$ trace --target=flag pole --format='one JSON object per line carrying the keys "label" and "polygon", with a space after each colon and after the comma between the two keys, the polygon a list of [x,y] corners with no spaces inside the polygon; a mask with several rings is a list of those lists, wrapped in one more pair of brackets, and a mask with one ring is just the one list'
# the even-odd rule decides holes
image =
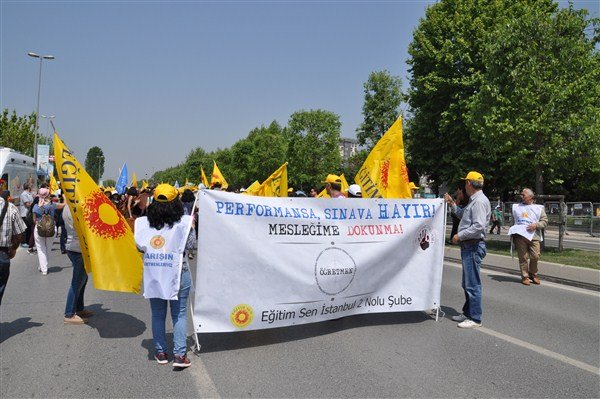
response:
{"label": "flag pole", "polygon": [[[190,306],[191,318],[193,326],[194,338],[196,346],[194,353],[198,356],[201,348],[198,337],[197,333],[195,330],[195,326],[193,304],[195,297],[195,291],[194,282],[191,278],[191,290],[193,294],[193,298],[194,300],[190,300]],[[188,228],[188,233],[186,237],[191,233],[191,229],[194,222],[194,212],[197,206],[198,196],[199,198],[199,192],[195,196],[195,200],[191,212],[191,219],[190,224]],[[196,274],[197,272],[197,256],[195,257],[196,263]],[[191,266],[190,271],[191,273]]]}

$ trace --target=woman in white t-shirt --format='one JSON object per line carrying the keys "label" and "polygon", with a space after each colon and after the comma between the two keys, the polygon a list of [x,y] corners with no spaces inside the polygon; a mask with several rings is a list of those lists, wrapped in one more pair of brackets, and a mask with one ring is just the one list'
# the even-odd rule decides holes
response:
{"label": "woman in white t-shirt", "polygon": [[184,250],[194,248],[193,238],[196,235],[190,233],[192,218],[184,214],[183,206],[177,189],[167,184],[161,184],[154,189],[153,201],[148,208],[147,216],[136,218],[134,233],[136,244],[144,254],[144,297],[149,299],[152,313],[152,332],[156,351],[155,358],[159,364],[168,364],[168,360],[165,327],[167,307],[170,307],[173,329],[173,366],[177,368],[185,368],[192,365],[186,355],[187,348],[186,341],[187,305],[191,282],[191,276]]}

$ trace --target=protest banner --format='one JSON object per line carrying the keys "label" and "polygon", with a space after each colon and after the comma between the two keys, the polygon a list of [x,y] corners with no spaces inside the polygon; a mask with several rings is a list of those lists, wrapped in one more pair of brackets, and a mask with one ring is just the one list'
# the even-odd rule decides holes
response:
{"label": "protest banner", "polygon": [[442,199],[350,199],[344,200],[242,196],[226,192],[201,190],[198,201],[199,217],[198,263],[194,305],[195,332],[226,332],[280,327],[322,321],[362,313],[417,311],[439,308],[444,247],[445,206]]}

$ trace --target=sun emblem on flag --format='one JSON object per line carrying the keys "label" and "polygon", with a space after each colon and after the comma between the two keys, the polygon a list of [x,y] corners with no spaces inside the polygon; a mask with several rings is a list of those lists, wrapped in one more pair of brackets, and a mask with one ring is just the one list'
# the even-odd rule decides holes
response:
{"label": "sun emblem on flag", "polygon": [[159,249],[163,247],[165,243],[165,239],[161,236],[159,235],[155,235],[157,236],[152,237],[150,241],[150,245],[155,249]]}
{"label": "sun emblem on flag", "polygon": [[388,178],[389,172],[390,162],[389,158],[387,159],[381,163],[380,170],[380,184],[383,188],[387,189],[388,185]]}
{"label": "sun emblem on flag", "polygon": [[98,191],[93,191],[85,200],[83,208],[83,218],[87,227],[95,234],[105,239],[117,239],[125,235],[128,230],[128,226],[123,219],[116,208],[102,192]]}
{"label": "sun emblem on flag", "polygon": [[246,304],[240,304],[235,306],[232,311],[230,315],[230,320],[233,325],[239,328],[244,328],[251,324],[253,320],[253,308]]}

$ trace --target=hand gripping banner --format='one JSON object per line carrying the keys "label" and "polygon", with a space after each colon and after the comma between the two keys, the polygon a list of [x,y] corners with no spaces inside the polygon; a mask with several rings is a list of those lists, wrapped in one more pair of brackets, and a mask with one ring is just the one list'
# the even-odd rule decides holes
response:
{"label": "hand gripping banner", "polygon": [[271,328],[323,321],[356,314],[428,310],[439,308],[444,247],[444,207],[442,199],[349,199],[342,200],[299,198],[255,197],[217,191],[201,190],[199,194],[198,262],[194,308],[195,332],[225,332]]}

